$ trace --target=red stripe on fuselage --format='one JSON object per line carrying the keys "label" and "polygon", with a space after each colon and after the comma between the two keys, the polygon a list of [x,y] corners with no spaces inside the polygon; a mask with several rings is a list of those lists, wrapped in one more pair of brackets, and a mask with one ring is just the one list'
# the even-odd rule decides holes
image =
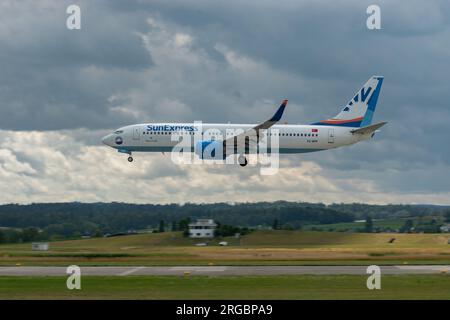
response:
{"label": "red stripe on fuselage", "polygon": [[347,120],[334,119],[330,119],[322,121],[320,121],[321,123],[334,124],[338,124],[349,123],[353,122],[362,121],[363,119],[363,117],[358,117],[360,118],[356,118]]}

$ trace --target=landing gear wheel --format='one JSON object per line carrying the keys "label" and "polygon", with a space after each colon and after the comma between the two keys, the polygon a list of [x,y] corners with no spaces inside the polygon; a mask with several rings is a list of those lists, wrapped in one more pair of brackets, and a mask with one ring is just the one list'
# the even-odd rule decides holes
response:
{"label": "landing gear wheel", "polygon": [[240,155],[238,158],[238,162],[241,167],[245,167],[248,163],[247,159],[244,155]]}
{"label": "landing gear wheel", "polygon": [[131,162],[129,163],[133,162],[133,157],[131,156],[128,157],[128,162]]}

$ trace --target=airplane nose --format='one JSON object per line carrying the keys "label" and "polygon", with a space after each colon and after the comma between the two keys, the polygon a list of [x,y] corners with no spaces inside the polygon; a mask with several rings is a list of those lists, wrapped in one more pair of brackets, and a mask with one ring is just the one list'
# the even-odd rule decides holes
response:
{"label": "airplane nose", "polygon": [[109,140],[111,139],[109,139],[111,135],[112,134],[107,134],[109,135],[104,136],[101,140],[103,144],[108,145],[109,145]]}

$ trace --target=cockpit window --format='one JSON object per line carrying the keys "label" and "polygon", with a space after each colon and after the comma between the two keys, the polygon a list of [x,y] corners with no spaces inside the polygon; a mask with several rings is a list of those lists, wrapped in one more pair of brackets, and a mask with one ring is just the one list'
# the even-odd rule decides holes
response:
{"label": "cockpit window", "polygon": [[113,133],[118,134],[119,134],[123,133],[123,130],[117,130]]}

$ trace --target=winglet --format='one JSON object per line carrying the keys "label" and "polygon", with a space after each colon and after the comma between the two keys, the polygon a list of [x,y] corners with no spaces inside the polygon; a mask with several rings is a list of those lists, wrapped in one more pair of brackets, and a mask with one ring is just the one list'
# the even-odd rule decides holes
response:
{"label": "winglet", "polygon": [[286,105],[287,105],[288,101],[286,98],[282,103],[279,108],[273,116],[269,121],[278,122],[281,118],[285,109]]}
{"label": "winglet", "polygon": [[258,140],[260,135],[259,131],[264,129],[268,129],[278,122],[281,118],[288,101],[289,100],[285,99],[280,106],[274,115],[268,120],[262,123],[257,125],[251,129],[244,132],[238,135],[233,136],[224,140],[223,143],[225,149],[227,145],[235,145],[235,144],[237,140],[236,139],[240,136],[248,136],[249,132],[249,131],[253,130],[257,132],[257,134]]}

